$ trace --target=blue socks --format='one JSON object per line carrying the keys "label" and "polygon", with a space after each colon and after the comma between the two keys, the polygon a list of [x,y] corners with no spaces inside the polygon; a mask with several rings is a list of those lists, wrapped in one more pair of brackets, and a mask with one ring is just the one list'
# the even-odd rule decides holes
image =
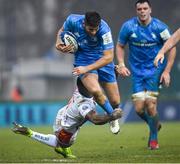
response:
{"label": "blue socks", "polygon": [[109,114],[112,114],[113,110],[113,109],[109,101],[107,100],[104,101],[106,102],[102,105],[98,104]]}
{"label": "blue socks", "polygon": [[158,119],[158,115],[154,115],[156,116],[149,116],[149,120],[150,134],[150,140],[157,140],[158,128],[157,129]]}
{"label": "blue socks", "polygon": [[157,127],[158,121],[158,115],[153,116],[149,116],[147,112],[142,112],[144,113],[137,113],[139,117],[145,121],[148,125],[150,130],[150,140],[157,140],[157,135],[158,131]]}

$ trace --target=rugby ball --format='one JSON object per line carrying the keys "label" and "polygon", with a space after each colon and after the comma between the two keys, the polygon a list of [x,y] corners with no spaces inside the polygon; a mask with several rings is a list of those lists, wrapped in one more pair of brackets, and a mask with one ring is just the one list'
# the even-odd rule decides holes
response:
{"label": "rugby ball", "polygon": [[69,53],[75,53],[78,49],[78,44],[76,38],[74,34],[68,31],[65,31],[60,34],[61,39],[64,43],[66,46],[71,45],[73,46],[73,50]]}

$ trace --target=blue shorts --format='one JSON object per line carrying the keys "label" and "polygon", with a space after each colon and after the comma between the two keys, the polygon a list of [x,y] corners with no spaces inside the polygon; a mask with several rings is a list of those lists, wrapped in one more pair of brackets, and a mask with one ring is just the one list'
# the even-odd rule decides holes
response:
{"label": "blue shorts", "polygon": [[[88,72],[89,73],[93,73],[98,75],[98,81],[101,82],[105,82],[112,83],[117,81],[116,78],[114,67],[109,67],[106,66],[102,67],[97,70],[93,70]],[[78,77],[83,78],[84,74],[83,74]]]}
{"label": "blue shorts", "polygon": [[159,69],[157,68],[153,73],[148,75],[144,74],[145,75],[138,76],[134,74],[132,76],[133,85],[132,83],[133,89],[133,93],[137,93],[143,91],[150,91],[157,92],[159,91],[160,77],[163,71],[162,67],[161,69]]}

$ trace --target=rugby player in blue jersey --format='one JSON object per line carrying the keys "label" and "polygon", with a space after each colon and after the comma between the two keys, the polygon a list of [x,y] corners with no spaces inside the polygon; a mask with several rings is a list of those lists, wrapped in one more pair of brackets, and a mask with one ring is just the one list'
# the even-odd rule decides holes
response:
{"label": "rugby player in blue jersey", "polygon": [[[115,74],[114,69],[114,65],[113,61],[114,55],[113,51],[114,47],[110,28],[106,22],[101,19],[100,15],[96,12],[86,12],[86,15],[81,15],[73,14],[69,15],[63,25],[58,32],[56,44],[56,48],[62,52],[66,53],[71,52],[72,46],[66,46],[59,37],[63,31],[68,31],[72,32],[75,36],[78,42],[79,47],[77,52],[74,55],[74,65],[73,74],[80,77],[84,85],[93,96],[98,104],[109,114],[112,114],[114,108],[119,108],[120,101],[120,97],[119,93]],[[119,126],[118,119],[110,123],[110,128],[113,133],[116,134],[119,132]],[[102,88],[104,89],[105,95],[103,92]],[[105,93],[108,96],[106,98]]]}
{"label": "rugby player in blue jersey", "polygon": [[[164,63],[159,63],[159,67],[155,67],[153,62],[156,56],[166,40],[170,37],[170,33],[168,27],[164,23],[159,20],[155,18],[151,17],[151,3],[147,0],[138,0],[135,5],[137,16],[125,22],[122,26],[119,33],[118,40],[116,47],[116,52],[118,63],[116,69],[119,74],[124,77],[132,75],[133,89],[132,100],[133,100],[136,112],[148,125],[150,130],[148,143],[148,147],[153,150],[159,148],[158,139],[158,130],[161,126],[159,122],[157,108],[157,97],[159,93],[159,84],[163,82],[167,87],[170,82],[170,73],[174,60],[176,54],[176,50],[174,47],[169,53],[168,60],[164,60]],[[129,60],[130,70],[126,67],[124,62],[125,48],[126,43],[129,45]]]}

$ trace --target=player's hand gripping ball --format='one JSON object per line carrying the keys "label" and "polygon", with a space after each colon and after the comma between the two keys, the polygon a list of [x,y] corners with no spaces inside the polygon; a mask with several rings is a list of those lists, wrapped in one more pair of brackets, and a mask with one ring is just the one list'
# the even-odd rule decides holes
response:
{"label": "player's hand gripping ball", "polygon": [[71,45],[73,46],[71,47],[73,47],[71,52],[69,53],[75,53],[78,49],[78,45],[75,35],[68,31],[65,31],[60,34],[61,39],[64,43],[66,46]]}

